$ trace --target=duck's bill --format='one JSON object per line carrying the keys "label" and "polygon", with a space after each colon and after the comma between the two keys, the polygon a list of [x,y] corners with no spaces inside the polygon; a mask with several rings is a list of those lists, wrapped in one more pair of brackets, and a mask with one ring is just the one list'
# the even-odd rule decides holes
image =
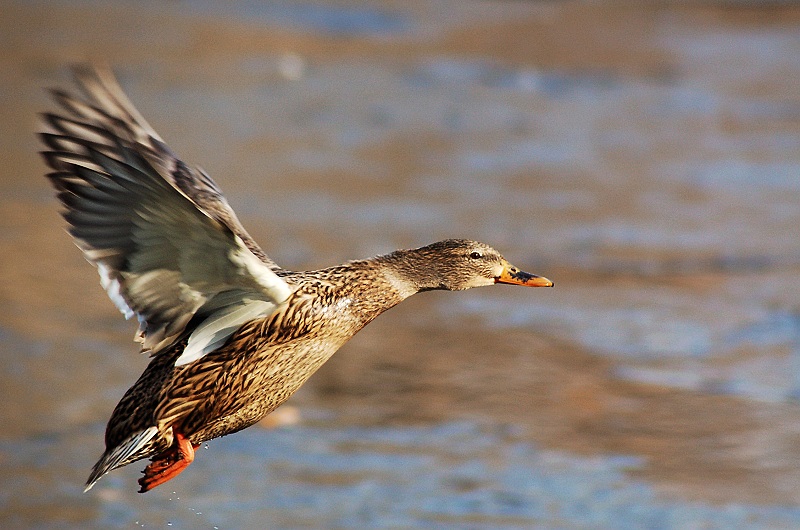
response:
{"label": "duck's bill", "polygon": [[553,287],[555,283],[544,277],[538,276],[518,270],[517,268],[510,265],[506,265],[503,270],[500,276],[495,278],[495,283],[511,284],[532,287]]}

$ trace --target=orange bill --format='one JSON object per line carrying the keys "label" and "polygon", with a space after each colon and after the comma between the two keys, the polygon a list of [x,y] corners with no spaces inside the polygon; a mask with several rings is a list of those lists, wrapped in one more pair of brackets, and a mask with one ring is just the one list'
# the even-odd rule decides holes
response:
{"label": "orange bill", "polygon": [[533,287],[553,287],[555,283],[544,277],[538,276],[525,272],[521,271],[515,267],[505,262],[501,275],[495,278],[495,283],[500,283],[526,286]]}

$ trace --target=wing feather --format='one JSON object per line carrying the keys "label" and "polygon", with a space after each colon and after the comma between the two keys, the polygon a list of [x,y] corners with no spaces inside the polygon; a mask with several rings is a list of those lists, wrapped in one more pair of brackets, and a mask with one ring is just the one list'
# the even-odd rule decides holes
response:
{"label": "wing feather", "polygon": [[45,129],[40,136],[47,149],[41,154],[53,171],[48,176],[58,192],[69,231],[89,261],[96,265],[103,285],[112,301],[128,317],[136,315],[141,326],[137,337],[144,350],[156,355],[181,337],[196,314],[203,318],[198,324],[202,337],[191,339],[193,360],[218,347],[245,321],[270,312],[288,297],[291,289],[275,272],[280,270],[247,234],[215,183],[205,172],[190,167],[176,156],[127,99],[109,71],[77,69],[74,76],[86,100],[79,99],[63,90],[52,90],[52,95],[62,112],[44,114]]}

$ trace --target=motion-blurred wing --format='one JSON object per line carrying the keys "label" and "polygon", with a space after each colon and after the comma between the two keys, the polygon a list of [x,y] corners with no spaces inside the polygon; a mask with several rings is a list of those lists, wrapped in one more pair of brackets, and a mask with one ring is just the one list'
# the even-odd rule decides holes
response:
{"label": "motion-blurred wing", "polygon": [[39,134],[48,148],[42,154],[53,171],[48,176],[58,191],[70,232],[89,261],[96,265],[103,285],[113,302],[128,317],[136,314],[140,323],[139,340],[144,351],[157,354],[182,335],[189,321],[198,316],[203,337],[190,337],[192,360],[221,345],[244,321],[269,313],[290,295],[290,287],[274,272],[279,270],[244,230],[216,184],[204,172],[191,168],[177,158],[129,102],[110,73],[77,68],[75,77],[87,100],[83,101],[63,91],[52,92],[63,113],[45,114],[46,131]]}

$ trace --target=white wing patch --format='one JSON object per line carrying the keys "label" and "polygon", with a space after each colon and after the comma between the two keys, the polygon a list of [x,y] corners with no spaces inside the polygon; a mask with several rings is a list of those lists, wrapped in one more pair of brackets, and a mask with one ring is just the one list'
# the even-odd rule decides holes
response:
{"label": "white wing patch", "polygon": [[267,266],[249,250],[242,239],[237,235],[235,237],[236,247],[229,252],[229,258],[231,262],[240,267],[245,271],[247,276],[251,276],[266,293],[270,298],[279,304],[284,302],[291,295],[291,290],[284,280],[279,277]]}
{"label": "white wing patch", "polygon": [[232,334],[236,332],[243,324],[254,319],[269,316],[278,306],[274,303],[262,300],[241,300],[243,301],[225,307],[213,313],[207,318],[191,333],[186,347],[175,363],[175,367],[186,365],[199,359],[222,346]]}
{"label": "white wing patch", "polygon": [[130,308],[127,302],[121,294],[121,287],[119,281],[113,277],[110,269],[101,261],[97,261],[97,269],[101,279],[101,285],[106,291],[109,297],[114,304],[125,317],[126,319],[130,319],[134,315],[134,311]]}

